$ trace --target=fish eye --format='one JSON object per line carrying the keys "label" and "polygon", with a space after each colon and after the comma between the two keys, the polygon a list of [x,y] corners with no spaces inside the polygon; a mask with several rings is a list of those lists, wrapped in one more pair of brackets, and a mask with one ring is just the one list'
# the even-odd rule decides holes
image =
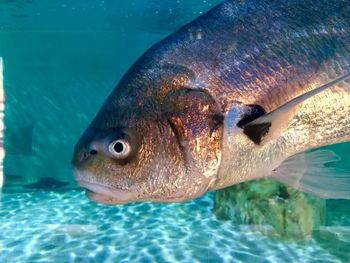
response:
{"label": "fish eye", "polygon": [[113,141],[109,146],[109,151],[114,157],[121,158],[127,157],[130,154],[131,150],[130,144],[128,142],[118,139],[120,140]]}

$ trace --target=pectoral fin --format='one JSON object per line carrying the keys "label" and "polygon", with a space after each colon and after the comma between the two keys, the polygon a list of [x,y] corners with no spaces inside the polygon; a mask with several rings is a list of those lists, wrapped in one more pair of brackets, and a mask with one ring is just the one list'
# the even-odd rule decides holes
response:
{"label": "pectoral fin", "polygon": [[292,156],[284,161],[279,167],[274,170],[271,176],[279,181],[302,191],[316,195],[323,198],[336,199],[350,199],[350,172],[338,168],[325,166],[326,164],[339,161],[340,159],[334,152],[326,150],[319,150],[314,152],[302,153]]}
{"label": "pectoral fin", "polygon": [[244,132],[255,144],[259,145],[262,141],[268,135],[279,134],[288,127],[289,123],[295,112],[297,106],[306,100],[312,97],[325,90],[330,88],[347,79],[350,78],[350,73],[338,78],[322,86],[308,92],[293,99],[280,107],[269,113],[263,115],[246,124],[242,125]]}

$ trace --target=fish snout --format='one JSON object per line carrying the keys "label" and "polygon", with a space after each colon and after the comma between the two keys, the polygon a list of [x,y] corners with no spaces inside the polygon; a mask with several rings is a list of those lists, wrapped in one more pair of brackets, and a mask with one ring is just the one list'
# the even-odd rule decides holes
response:
{"label": "fish snout", "polygon": [[98,154],[97,150],[93,149],[85,149],[80,151],[75,154],[74,154],[72,162],[73,166],[74,166],[77,168],[81,168],[89,159],[94,158],[94,156]]}
{"label": "fish snout", "polygon": [[98,155],[98,150],[93,143],[96,134],[94,130],[89,128],[84,133],[81,137],[79,141],[76,145],[74,151],[72,161],[73,166],[77,168],[81,168],[86,162],[97,155]]}

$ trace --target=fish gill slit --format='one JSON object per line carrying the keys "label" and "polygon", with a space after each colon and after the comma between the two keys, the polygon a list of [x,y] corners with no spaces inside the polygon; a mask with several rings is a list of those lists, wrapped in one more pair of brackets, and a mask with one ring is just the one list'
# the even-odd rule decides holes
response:
{"label": "fish gill slit", "polygon": [[182,157],[186,164],[188,161],[187,157],[184,151],[186,150],[186,148],[182,142],[181,137],[182,137],[179,132],[175,125],[171,120],[167,119],[167,121],[169,124],[174,134],[178,145],[181,151]]}

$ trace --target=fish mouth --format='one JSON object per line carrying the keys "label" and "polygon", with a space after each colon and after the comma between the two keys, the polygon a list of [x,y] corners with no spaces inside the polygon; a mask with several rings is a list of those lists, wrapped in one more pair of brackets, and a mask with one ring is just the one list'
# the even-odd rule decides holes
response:
{"label": "fish mouth", "polygon": [[91,200],[99,203],[108,204],[123,204],[127,203],[131,201],[136,197],[136,193],[133,189],[129,189],[113,188],[99,183],[93,182],[88,181],[80,178],[82,174],[81,172],[76,172],[77,175],[76,178],[78,185],[86,189],[86,196]]}
{"label": "fish mouth", "polygon": [[99,203],[110,204],[122,204],[130,202],[134,196],[134,195],[133,191],[129,190],[118,189],[110,188],[110,187],[95,183],[88,182],[80,180],[78,183],[80,186],[86,188],[86,196],[91,200]]}

